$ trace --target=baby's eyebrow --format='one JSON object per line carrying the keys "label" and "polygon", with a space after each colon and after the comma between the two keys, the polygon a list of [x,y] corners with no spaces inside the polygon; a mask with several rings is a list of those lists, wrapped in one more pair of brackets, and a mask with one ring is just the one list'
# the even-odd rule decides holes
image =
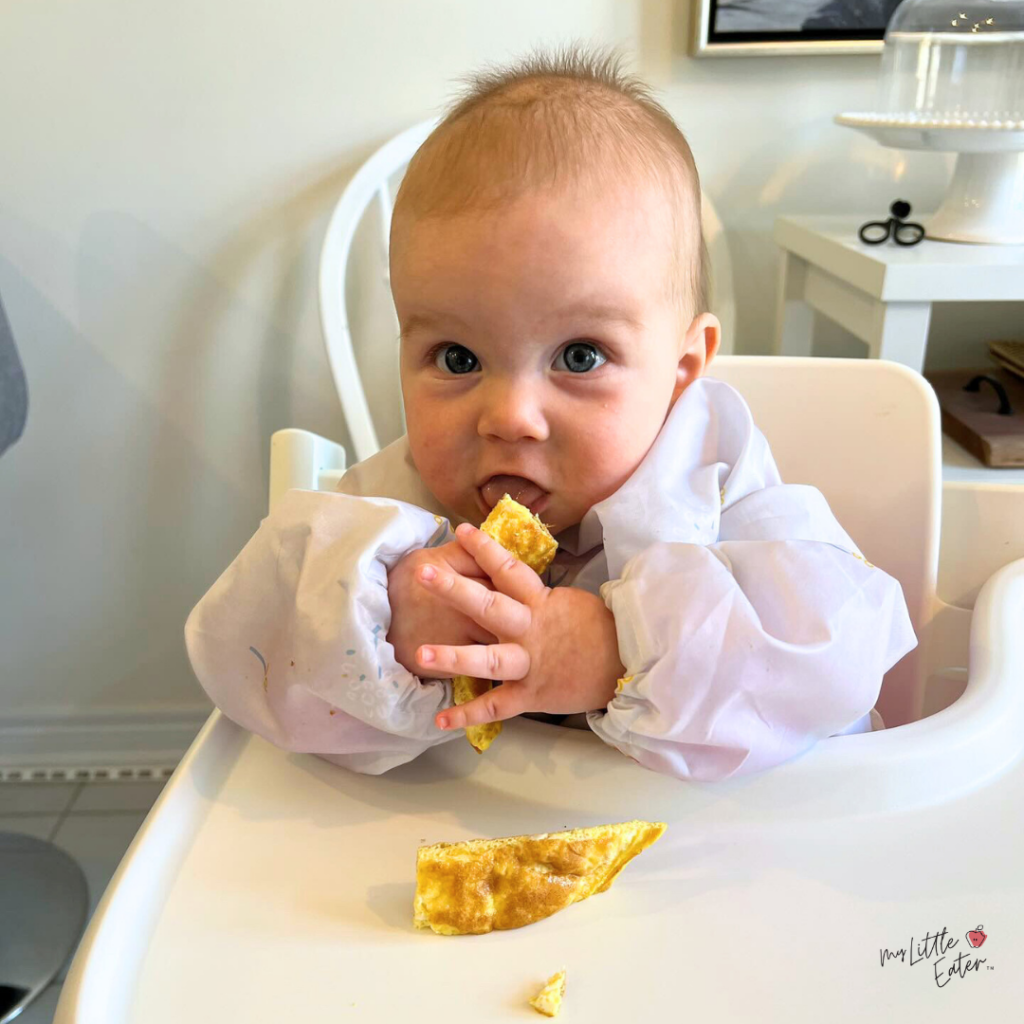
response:
{"label": "baby's eyebrow", "polygon": [[642,329],[643,325],[628,309],[591,301],[584,301],[566,307],[560,310],[558,316],[567,319],[583,319],[591,322],[616,323],[638,330]]}
{"label": "baby's eyebrow", "polygon": [[[559,309],[552,319],[563,320],[583,320],[590,323],[619,324],[638,331],[643,329],[643,323],[627,309],[590,300],[586,300]],[[403,337],[421,330],[435,329],[453,323],[469,331],[469,325],[454,313],[423,312],[410,314],[402,325],[401,333]]]}
{"label": "baby's eyebrow", "polygon": [[441,313],[425,312],[410,314],[401,325],[401,335],[404,337],[417,331],[433,329],[443,325],[453,323],[468,330],[468,325],[459,317],[452,313]]}

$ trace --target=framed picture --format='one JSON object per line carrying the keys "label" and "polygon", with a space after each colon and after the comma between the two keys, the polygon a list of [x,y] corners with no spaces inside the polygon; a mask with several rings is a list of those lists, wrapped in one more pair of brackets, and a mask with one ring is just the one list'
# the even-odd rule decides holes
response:
{"label": "framed picture", "polygon": [[816,54],[847,54],[880,52],[886,26],[900,0],[693,0],[691,53],[696,57]]}

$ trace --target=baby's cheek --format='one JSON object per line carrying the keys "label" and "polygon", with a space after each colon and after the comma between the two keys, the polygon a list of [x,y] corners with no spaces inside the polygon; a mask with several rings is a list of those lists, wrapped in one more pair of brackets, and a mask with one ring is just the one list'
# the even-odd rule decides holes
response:
{"label": "baby's cheek", "polygon": [[415,466],[428,485],[436,481],[443,481],[445,476],[444,467],[451,464],[451,460],[457,454],[458,444],[454,433],[439,429],[439,422],[443,417],[435,417],[429,425],[410,426],[409,431],[410,448]]}
{"label": "baby's cheek", "polygon": [[595,450],[585,461],[585,472],[593,488],[600,493],[598,501],[613,493],[628,480],[641,460],[635,457],[629,446],[613,441]]}
{"label": "baby's cheek", "polygon": [[595,424],[573,461],[582,490],[588,493],[590,504],[600,501],[614,493],[631,477],[644,458],[657,436],[662,421],[647,415],[628,417],[610,417],[603,422]]}
{"label": "baby's cheek", "polygon": [[414,464],[425,485],[446,509],[475,523],[480,520],[481,514],[475,503],[474,483],[466,445],[460,443],[457,434],[444,432],[444,436],[421,437],[417,444],[410,433],[410,445]]}
{"label": "baby's cheek", "polygon": [[595,464],[612,473],[631,472],[641,461],[657,435],[661,422],[657,417],[651,415],[651,409],[634,409],[621,411],[619,415],[610,415],[603,417],[595,424],[590,436],[588,457],[592,458]]}

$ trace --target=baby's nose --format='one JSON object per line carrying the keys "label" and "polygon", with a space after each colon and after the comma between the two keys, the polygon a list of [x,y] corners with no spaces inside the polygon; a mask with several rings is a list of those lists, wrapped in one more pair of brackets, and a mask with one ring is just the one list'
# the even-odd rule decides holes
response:
{"label": "baby's nose", "polygon": [[482,402],[480,411],[478,431],[481,437],[511,442],[524,439],[545,440],[549,432],[540,394],[528,382],[505,381],[493,383],[481,393]]}

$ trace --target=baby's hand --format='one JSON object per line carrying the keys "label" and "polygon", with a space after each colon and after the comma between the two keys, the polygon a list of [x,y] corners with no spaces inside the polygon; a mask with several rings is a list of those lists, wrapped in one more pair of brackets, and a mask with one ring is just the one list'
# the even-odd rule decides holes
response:
{"label": "baby's hand", "polygon": [[485,581],[437,568],[432,577],[421,567],[415,572],[422,588],[443,597],[451,605],[493,630],[499,642],[482,646],[432,645],[419,650],[417,675],[444,677],[457,674],[504,681],[502,685],[463,705],[446,709],[434,719],[440,729],[460,728],[506,719],[530,710],[563,714],[602,709],[615,697],[617,681],[626,671],[619,658],[614,616],[601,598],[579,588],[548,589],[534,571],[511,555],[486,534],[465,524],[456,529],[458,539],[481,569],[488,573],[493,586],[485,589]]}
{"label": "baby's hand", "polygon": [[456,540],[438,547],[419,549],[406,554],[388,573],[388,594],[391,610],[391,623],[386,639],[394,647],[396,660],[412,674],[421,675],[416,659],[417,649],[424,644],[461,645],[494,643],[496,638],[470,617],[452,606],[444,597],[425,588],[416,581],[417,569],[428,564],[459,576],[470,577],[490,590],[494,590],[493,584],[471,555]]}

